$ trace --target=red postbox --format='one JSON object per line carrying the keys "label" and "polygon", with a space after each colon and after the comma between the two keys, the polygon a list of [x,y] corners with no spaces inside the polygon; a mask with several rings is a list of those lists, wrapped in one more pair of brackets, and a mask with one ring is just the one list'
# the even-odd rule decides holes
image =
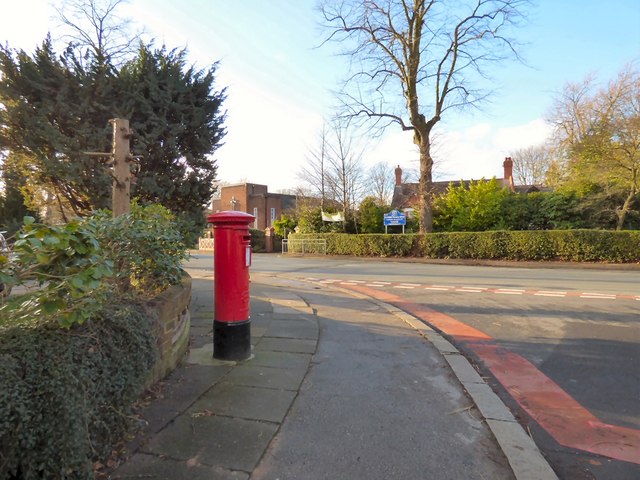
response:
{"label": "red postbox", "polygon": [[246,213],[237,211],[224,211],[209,216],[207,220],[213,224],[214,234],[215,308],[214,331],[214,358],[225,360],[245,360],[251,356],[249,305],[250,298],[249,285],[249,269],[251,262],[251,247],[249,225],[256,218]]}

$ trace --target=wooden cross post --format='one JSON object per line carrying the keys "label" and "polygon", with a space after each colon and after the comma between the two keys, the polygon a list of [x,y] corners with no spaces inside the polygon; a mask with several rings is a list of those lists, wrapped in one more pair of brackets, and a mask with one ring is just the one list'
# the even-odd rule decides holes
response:
{"label": "wooden cross post", "polygon": [[112,190],[112,209],[114,218],[130,212],[130,198],[131,174],[129,165],[130,159],[130,141],[129,120],[117,118],[110,121],[113,123],[113,174],[114,178]]}

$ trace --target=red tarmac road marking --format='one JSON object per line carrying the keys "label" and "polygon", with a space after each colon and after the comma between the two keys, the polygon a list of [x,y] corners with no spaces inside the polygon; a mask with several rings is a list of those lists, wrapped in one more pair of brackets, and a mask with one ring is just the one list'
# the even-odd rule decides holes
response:
{"label": "red tarmac road marking", "polygon": [[451,336],[474,352],[523,409],[560,444],[572,448],[640,465],[640,430],[608,424],[601,421],[580,404],[557,384],[523,357],[495,344],[494,339],[485,333],[454,318],[423,305],[407,301],[394,294],[357,285],[349,288],[394,305],[402,309]]}

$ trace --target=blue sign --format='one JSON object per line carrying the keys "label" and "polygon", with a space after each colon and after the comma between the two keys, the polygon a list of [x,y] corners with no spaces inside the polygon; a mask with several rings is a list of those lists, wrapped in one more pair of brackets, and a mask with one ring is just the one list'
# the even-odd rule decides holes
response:
{"label": "blue sign", "polygon": [[384,214],[384,226],[402,226],[406,225],[406,217],[404,213],[396,210],[392,210],[391,212]]}

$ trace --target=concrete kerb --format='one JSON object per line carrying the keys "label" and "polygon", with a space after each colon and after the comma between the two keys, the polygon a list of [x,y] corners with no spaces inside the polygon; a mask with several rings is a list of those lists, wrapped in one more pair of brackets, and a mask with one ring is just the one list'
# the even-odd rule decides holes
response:
{"label": "concrete kerb", "polygon": [[[331,285],[322,284],[323,288],[330,288],[373,303],[397,317],[414,329],[437,349],[447,362],[456,377],[483,416],[486,422],[501,448],[517,480],[558,480],[557,476],[534,442],[500,399],[457,348],[436,331],[420,320],[397,307],[361,293]],[[295,279],[315,284],[317,282]]]}

